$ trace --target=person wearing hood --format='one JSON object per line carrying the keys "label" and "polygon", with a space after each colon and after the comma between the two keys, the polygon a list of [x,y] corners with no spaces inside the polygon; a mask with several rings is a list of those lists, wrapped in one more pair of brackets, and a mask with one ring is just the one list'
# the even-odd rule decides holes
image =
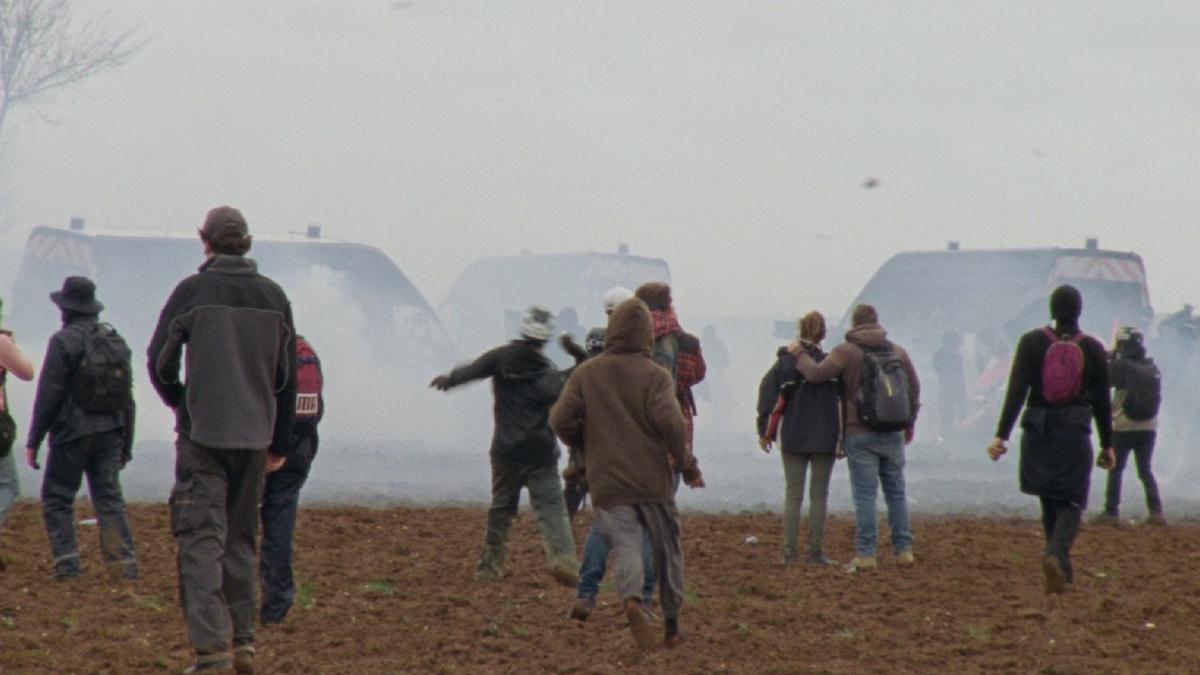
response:
{"label": "person wearing hood", "polygon": [[1158,427],[1158,409],[1161,403],[1161,375],[1153,359],[1148,357],[1141,332],[1128,327],[1122,329],[1117,338],[1114,353],[1109,362],[1110,382],[1113,388],[1113,444],[1117,462],[1107,476],[1104,511],[1095,519],[1097,523],[1119,526],[1122,479],[1130,454],[1134,455],[1138,477],[1143,485],[1148,512],[1147,524],[1161,526],[1166,524],[1160,492],[1151,465]]}
{"label": "person wearing hood", "polygon": [[1109,470],[1115,463],[1107,359],[1103,344],[1082,332],[1078,324],[1083,305],[1081,293],[1070,285],[1057,287],[1050,296],[1050,313],[1053,325],[1028,331],[1019,340],[1011,369],[1007,391],[994,439],[986,451],[994,462],[1007,452],[1006,443],[1023,407],[1019,471],[1021,491],[1040,498],[1045,543],[1041,561],[1046,594],[1062,594],[1073,581],[1070,551],[1079,530],[1089,491],[1093,451],[1090,438],[1093,418],[1103,450],[1097,464]]}
{"label": "person wearing hood", "polygon": [[[840,398],[837,382],[809,383],[796,371],[795,358],[787,346],[778,349],[776,362],[762,378],[759,389],[757,426],[760,449],[768,453],[778,437],[786,484],[783,518],[784,534],[783,564],[799,563],[798,538],[806,475],[811,467],[808,533],[806,564],[822,566],[838,564],[824,555],[823,538],[829,486],[836,458],[840,452]],[[813,310],[798,322],[798,343],[818,364],[827,357],[820,346],[826,335],[824,316]]]}
{"label": "person wearing hood", "polygon": [[477,380],[491,379],[494,397],[494,431],[490,451],[492,482],[492,503],[488,513],[484,544],[474,577],[481,581],[497,581],[503,576],[509,530],[517,514],[521,489],[527,489],[545,545],[548,571],[555,580],[568,587],[578,583],[578,564],[558,470],[560,452],[548,422],[549,411],[562,389],[563,376],[544,354],[545,343],[554,335],[555,321],[549,309],[539,306],[528,308],[520,329],[520,338],[485,353],[472,362],[433,379],[430,386],[443,391]]}
{"label": "person wearing hood", "polygon": [[[569,612],[570,618],[585,622],[595,608],[597,596],[606,571],[610,550],[601,533],[597,523],[594,519],[585,540],[576,593],[577,597]],[[581,505],[588,489],[586,477],[586,460],[584,448],[571,446],[571,460],[563,474],[567,486],[564,490],[569,515],[572,519]],[[593,327],[589,332],[585,344],[586,351],[578,359],[579,364],[603,353],[608,327]],[[644,605],[648,607],[652,602],[655,583],[650,545],[647,539],[643,544],[643,565],[645,573],[642,596]],[[633,292],[623,287],[613,287],[606,292],[603,299],[605,314],[610,317],[617,306],[635,296]]]}
{"label": "person wearing hood", "polygon": [[[8,407],[8,399],[6,380],[9,373],[24,381],[31,381],[35,373],[34,365],[27,356],[22,353],[10,331],[0,329],[0,424],[2,424],[0,440],[0,528],[2,528],[9,512],[20,491],[15,459],[11,449],[16,442],[17,429]],[[4,560],[0,559],[0,571],[5,567]],[[0,299],[0,317],[2,317],[3,303]]]}
{"label": "person wearing hood", "polygon": [[616,587],[633,636],[640,649],[650,649],[657,645],[641,594],[644,581],[643,541],[649,538],[665,626],[665,646],[680,645],[679,615],[683,600],[683,563],[678,516],[674,499],[674,470],[680,471],[683,481],[692,488],[704,488],[704,480],[687,439],[686,426],[671,376],[651,359],[655,331],[648,306],[638,299],[630,299],[618,306],[609,319],[604,352],[576,368],[550,413],[550,425],[567,445],[586,448],[589,483],[600,533],[615,555]]}
{"label": "person wearing hood", "polygon": [[[913,440],[919,404],[920,385],[916,372],[906,351],[889,340],[873,305],[859,304],[852,312],[852,328],[845,334],[845,342],[835,347],[820,364],[798,344],[791,350],[796,359],[796,367],[809,383],[818,384],[839,377],[843,403],[844,447],[847,458],[856,518],[856,554],[846,571],[868,571],[876,568],[877,512],[877,493],[881,485],[887,508],[887,517],[897,564],[908,567],[914,565],[913,542],[905,491],[905,445]],[[907,387],[908,418],[901,430],[884,429],[871,422],[862,401],[865,367],[868,353],[893,355],[903,366],[903,378]]]}
{"label": "person wearing hood", "polygon": [[[586,468],[582,448],[569,448],[567,466],[563,469],[564,495],[569,519],[573,519],[580,509],[587,494]],[[606,330],[606,326],[591,327],[586,335],[584,345],[578,345],[568,331],[560,334],[560,343],[564,350],[573,357],[577,365],[603,352]],[[604,550],[598,574],[588,574],[589,562],[589,551],[594,553],[598,550],[592,542],[595,538],[589,534],[585,548],[583,567],[581,571],[580,589],[581,599],[589,594],[594,598],[604,571],[603,560],[607,560],[607,549]],[[610,316],[617,305],[632,297],[633,292],[623,287],[612,287],[603,296],[604,315]]]}

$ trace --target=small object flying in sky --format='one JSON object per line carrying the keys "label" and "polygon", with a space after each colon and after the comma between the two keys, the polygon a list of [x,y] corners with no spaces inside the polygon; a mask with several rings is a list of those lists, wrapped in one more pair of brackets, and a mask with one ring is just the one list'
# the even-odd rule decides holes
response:
{"label": "small object flying in sky", "polygon": [[879,186],[880,182],[878,178],[874,177],[869,177],[864,180],[862,184],[862,188],[867,189],[872,189]]}

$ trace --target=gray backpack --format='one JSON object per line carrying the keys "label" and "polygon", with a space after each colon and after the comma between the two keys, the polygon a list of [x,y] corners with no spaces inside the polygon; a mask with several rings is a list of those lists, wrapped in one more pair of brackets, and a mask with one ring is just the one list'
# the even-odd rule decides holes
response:
{"label": "gray backpack", "polygon": [[875,431],[898,431],[908,428],[913,420],[914,408],[912,399],[909,375],[902,358],[889,342],[884,347],[877,349],[863,349],[863,360],[859,387],[855,394],[858,418],[866,426]]}

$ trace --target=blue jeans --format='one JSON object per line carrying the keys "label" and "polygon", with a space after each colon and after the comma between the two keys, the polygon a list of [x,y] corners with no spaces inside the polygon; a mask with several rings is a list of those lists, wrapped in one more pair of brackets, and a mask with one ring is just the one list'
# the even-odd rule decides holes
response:
{"label": "blue jeans", "polygon": [[903,469],[905,461],[903,432],[863,432],[846,437],[845,445],[856,517],[856,554],[859,558],[876,556],[877,522],[876,506],[878,487],[882,486],[888,513],[888,520],[894,552],[899,553],[911,550],[913,540],[906,501]]}
{"label": "blue jeans", "polygon": [[[597,522],[593,522],[586,541],[579,575],[580,579],[577,589],[577,598],[595,598],[599,590],[599,585],[604,577],[610,550],[600,533]],[[652,601],[655,582],[651,544],[648,533],[643,542],[642,554],[645,573],[645,581],[643,587],[643,601],[648,604]],[[676,494],[681,483],[681,473],[672,472],[672,493]]]}
{"label": "blue jeans", "polygon": [[[594,598],[598,595],[600,583],[605,575],[610,549],[600,531],[598,522],[594,521],[585,543],[579,575],[580,579],[577,588],[577,598]],[[651,545],[648,534],[643,537],[642,549],[643,567],[645,571],[642,593],[643,601],[648,603],[652,600],[655,582]]]}
{"label": "blue jeans", "polygon": [[300,491],[306,481],[318,447],[318,437],[315,431],[308,435],[292,435],[289,458],[280,470],[266,475],[261,506],[261,545],[258,569],[261,585],[260,621],[265,624],[282,622],[292,605],[296,592],[293,574],[293,542]]}
{"label": "blue jeans", "polygon": [[0,459],[0,527],[2,527],[12,506],[20,492],[20,487],[14,459],[18,451],[16,447],[6,456]]}

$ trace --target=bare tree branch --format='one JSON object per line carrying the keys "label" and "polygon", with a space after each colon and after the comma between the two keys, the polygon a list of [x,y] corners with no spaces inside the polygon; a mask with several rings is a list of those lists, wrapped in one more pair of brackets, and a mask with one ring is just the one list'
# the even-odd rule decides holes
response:
{"label": "bare tree branch", "polygon": [[32,105],[35,100],[46,93],[77,84],[102,72],[125,64],[146,43],[137,41],[132,31],[113,33],[109,26],[108,13],[98,14],[77,27],[73,24],[70,0],[0,0],[0,135],[9,112],[19,105]]}

